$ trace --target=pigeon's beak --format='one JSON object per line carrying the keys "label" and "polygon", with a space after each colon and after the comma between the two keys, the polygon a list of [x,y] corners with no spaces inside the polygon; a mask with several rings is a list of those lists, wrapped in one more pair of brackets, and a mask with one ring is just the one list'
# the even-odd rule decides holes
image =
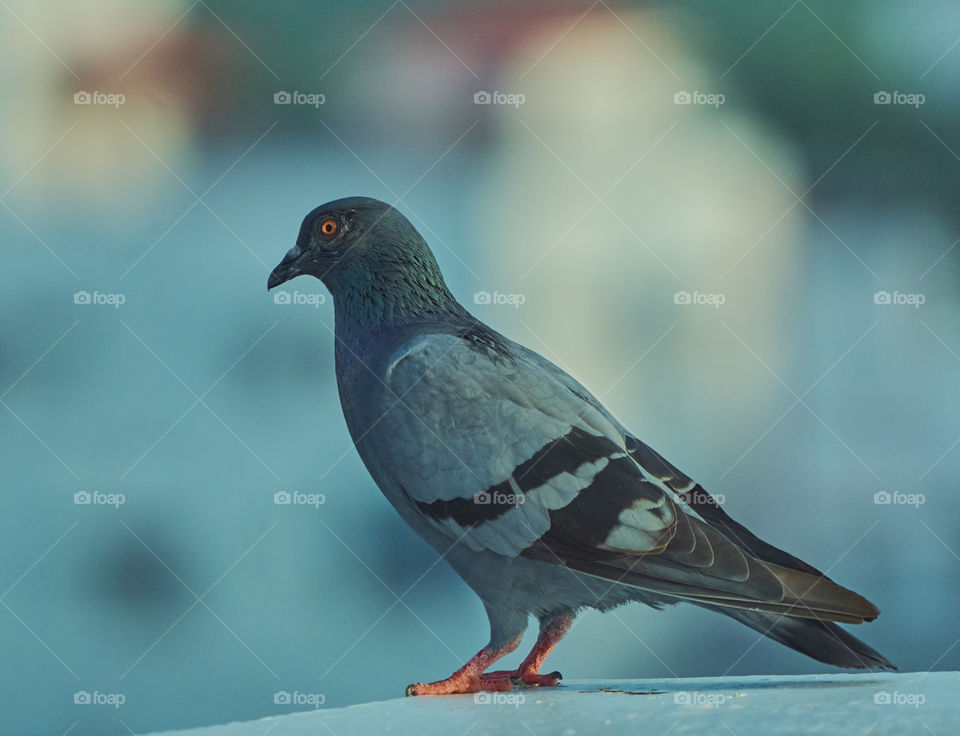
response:
{"label": "pigeon's beak", "polygon": [[295,245],[292,249],[289,250],[282,260],[271,273],[268,280],[268,291],[301,274],[302,270],[298,265],[302,252],[299,245]]}

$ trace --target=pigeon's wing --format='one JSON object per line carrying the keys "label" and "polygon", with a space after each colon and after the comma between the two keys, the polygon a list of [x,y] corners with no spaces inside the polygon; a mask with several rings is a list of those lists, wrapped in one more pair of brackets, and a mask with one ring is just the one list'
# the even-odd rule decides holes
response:
{"label": "pigeon's wing", "polygon": [[489,550],[508,556],[518,556],[550,528],[549,512],[567,506],[610,462],[627,457],[623,435],[615,423],[548,377],[542,377],[521,359],[491,343],[449,334],[428,334],[411,339],[393,355],[384,368],[385,406],[394,406],[376,425],[378,464],[388,470],[411,503],[432,525],[475,550]]}
{"label": "pigeon's wing", "polygon": [[[406,342],[388,361],[384,372],[388,409],[377,429],[381,459],[408,504],[432,526],[472,549],[532,558],[624,584],[702,603],[856,623],[874,618],[878,611],[862,597],[841,587],[784,552],[779,563],[758,553],[758,540],[720,511],[684,508],[685,495],[700,488],[646,446],[624,432],[599,402],[558,368],[513,343],[448,334],[426,334]],[[713,526],[713,520],[725,520],[747,543]]]}

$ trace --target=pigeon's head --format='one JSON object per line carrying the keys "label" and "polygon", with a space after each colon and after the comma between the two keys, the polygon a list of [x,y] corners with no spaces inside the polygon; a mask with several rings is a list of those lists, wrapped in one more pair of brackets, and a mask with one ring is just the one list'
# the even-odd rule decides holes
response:
{"label": "pigeon's head", "polygon": [[408,284],[412,288],[443,284],[436,262],[428,246],[412,224],[395,208],[379,200],[363,197],[350,197],[329,202],[314,209],[303,220],[296,243],[270,275],[267,289],[271,289],[297,276],[305,274],[314,276],[322,281],[335,296],[346,291],[368,288],[388,289],[391,282]]}

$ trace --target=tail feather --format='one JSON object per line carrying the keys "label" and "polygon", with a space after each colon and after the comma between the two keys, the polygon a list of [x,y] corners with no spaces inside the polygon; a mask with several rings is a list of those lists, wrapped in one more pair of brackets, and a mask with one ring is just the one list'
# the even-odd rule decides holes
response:
{"label": "tail feather", "polygon": [[897,670],[896,666],[875,650],[834,623],[810,618],[803,619],[781,616],[776,614],[700,604],[704,607],[735,619],[766,636],[776,641],[819,661],[844,668],[861,669]]}
{"label": "tail feather", "polygon": [[879,653],[833,622],[855,624],[874,620],[879,614],[878,609],[864,597],[837,584],[810,564],[764,541],[728,515],[710,494],[636,437],[627,435],[627,450],[643,468],[675,492],[708,525],[725,536],[738,547],[764,566],[781,583],[784,593],[782,599],[745,601],[735,594],[697,591],[663,591],[685,598],[699,606],[730,616],[770,638],[820,661],[846,668],[897,670],[895,666]]}
{"label": "tail feather", "polygon": [[863,597],[835,583],[828,578],[799,573],[765,563],[765,570],[782,585],[782,595],[777,599],[743,595],[711,585],[711,579],[700,574],[684,582],[666,579],[663,569],[638,571],[637,562],[617,564],[609,562],[585,561],[572,559],[565,562],[576,570],[622,584],[679,598],[695,604],[727,612],[726,608],[818,621],[830,621],[848,624],[858,624],[875,619],[879,613],[875,606]]}
{"label": "tail feather", "polygon": [[859,594],[840,585],[822,574],[810,574],[767,563],[767,567],[781,583],[787,595],[784,602],[794,604],[793,615],[810,618],[817,618],[855,623],[875,620],[880,613],[874,604]]}

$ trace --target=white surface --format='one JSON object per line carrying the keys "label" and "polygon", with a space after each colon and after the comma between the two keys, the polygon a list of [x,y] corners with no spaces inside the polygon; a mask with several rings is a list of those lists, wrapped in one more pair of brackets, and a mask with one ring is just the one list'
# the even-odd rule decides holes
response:
{"label": "white surface", "polygon": [[170,736],[293,736],[372,734],[442,734],[449,736],[514,733],[553,736],[584,734],[644,733],[649,736],[707,734],[753,735],[758,734],[858,734],[907,736],[914,734],[945,736],[960,733],[960,672],[677,679],[634,681],[573,681],[559,688],[516,689],[510,693],[397,699],[342,708],[298,713],[248,722],[166,733]]}

